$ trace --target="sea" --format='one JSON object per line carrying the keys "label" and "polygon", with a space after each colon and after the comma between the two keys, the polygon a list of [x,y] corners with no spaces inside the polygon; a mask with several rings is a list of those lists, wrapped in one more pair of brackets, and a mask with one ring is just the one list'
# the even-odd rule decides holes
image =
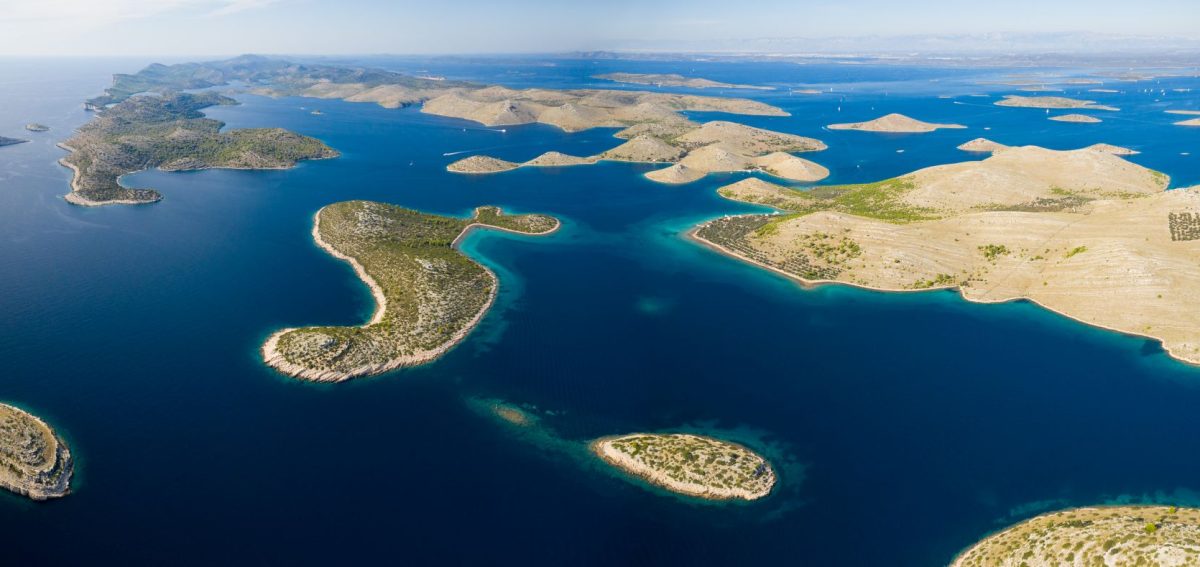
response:
{"label": "sea", "polygon": [[[1091,328],[1025,302],[973,305],[950,291],[890,295],[834,285],[812,288],[699,247],[683,235],[704,220],[764,209],[721,199],[715,190],[748,174],[722,174],[674,187],[641,177],[656,166],[616,163],[566,168],[530,168],[489,176],[451,175],[446,165],[474,153],[521,161],[550,150],[586,156],[620,144],[609,128],[567,133],[546,125],[494,127],[366,103],[235,94],[241,105],[206,110],[229,127],[281,127],[318,137],[343,155],[281,171],[140,172],[123,178],[126,186],[158,188],[165,198],[155,205],[82,208],[64,203],[71,172],[55,163],[66,153],[55,146],[90,119],[81,102],[105,89],[112,73],[133,72],[156,59],[0,59],[0,135],[32,140],[0,151],[0,400],[40,415],[64,437],[77,461],[71,495],[46,503],[0,494],[0,535],[6,564],[303,565],[384,564],[939,566],[988,533],[1050,509],[1108,503],[1200,504],[1200,370],[1167,356],[1156,341]],[[1051,73],[1090,78],[1096,71],[829,63],[605,60],[532,56],[481,58],[369,58],[348,63],[515,87],[643,89],[754,98],[789,111],[788,118],[692,113],[694,120],[727,120],[822,139],[830,149],[804,155],[833,171],[824,184],[877,181],[931,165],[983,158],[954,148],[973,137],[1068,150],[1102,142],[1138,149],[1131,161],[1170,174],[1172,189],[1200,183],[1200,130],[1176,126],[1167,109],[1200,109],[1196,75],[1067,87],[1063,94],[1120,107],[1092,125],[1051,122],[1043,110],[995,107],[1012,74]],[[463,343],[432,364],[338,384],[315,384],[287,378],[262,364],[258,347],[276,329],[302,325],[363,323],[375,306],[351,268],[315,247],[309,229],[319,207],[348,199],[376,200],[444,215],[467,215],[480,204],[559,216],[564,229],[541,238],[476,231],[461,250],[500,275],[498,303]],[[774,494],[754,503],[714,504],[675,496],[617,475],[588,454],[589,440],[622,433],[682,431],[734,439],[770,457],[780,473]],[[678,74],[777,87],[771,91],[637,87],[592,78],[618,72]],[[827,130],[825,124],[866,120],[891,112],[969,127],[911,136]],[[490,415],[495,402],[522,407],[536,422],[521,428]],[[28,121],[51,126],[46,134],[23,131]]]}

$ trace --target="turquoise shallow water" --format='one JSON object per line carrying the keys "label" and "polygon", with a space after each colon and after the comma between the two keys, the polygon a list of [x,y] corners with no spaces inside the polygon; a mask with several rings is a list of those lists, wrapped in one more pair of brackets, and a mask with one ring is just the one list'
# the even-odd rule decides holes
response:
{"label": "turquoise shallow water", "polygon": [[[161,189],[166,199],[147,207],[83,209],[62,202],[68,175],[53,144],[87,119],[78,102],[104,88],[110,72],[137,70],[143,61],[0,61],[0,134],[34,138],[34,143],[0,149],[0,398],[33,410],[63,431],[79,461],[75,495],[45,505],[0,497],[0,520],[13,563],[82,563],[103,557],[130,563],[525,562],[539,564],[745,563],[779,561],[826,565],[939,565],[985,533],[1046,508],[1122,500],[1199,503],[1200,456],[1188,448],[1199,432],[1200,371],[1167,358],[1152,342],[1087,328],[1027,304],[969,305],[948,292],[892,296],[833,286],[809,290],[689,243],[680,233],[705,218],[755,209],[717,198],[715,188],[741,176],[725,175],[674,188],[641,179],[648,166],[613,164],[466,178],[445,173],[449,152],[484,149],[498,157],[526,159],[550,149],[585,155],[617,144],[607,130],[568,134],[543,126],[507,128],[503,134],[474,124],[364,104],[239,96],[244,104],[210,111],[233,126],[281,126],[320,137],[344,156],[283,171],[143,172],[126,181]],[[971,158],[953,147],[976,136],[1068,149],[1102,141],[1141,149],[1134,161],[1172,174],[1175,186],[1199,183],[1197,131],[1172,126],[1162,108],[1197,108],[1193,80],[1165,79],[1156,92],[1094,96],[1123,109],[1095,127],[1048,122],[1040,110],[998,109],[981,97],[936,98],[994,89],[973,84],[1005,71],[833,66],[548,62],[474,63],[388,59],[375,64],[521,86],[599,86],[589,75],[607,70],[688,72],[727,81],[833,85],[836,95],[748,94],[789,108],[793,117],[738,120],[822,139],[831,149],[807,156],[833,169],[832,183],[876,180],[928,165]],[[464,215],[481,203],[560,215],[564,229],[543,239],[476,232],[462,248],[497,271],[503,283],[499,303],[464,344],[433,365],[340,385],[307,385],[280,376],[259,364],[257,346],[281,325],[362,322],[373,305],[349,268],[316,249],[308,234],[313,213],[326,203],[353,198],[376,199],[439,213]],[[787,463],[778,495],[744,506],[703,506],[640,488],[597,468],[579,448],[588,438],[631,431],[680,429],[733,434]],[[867,119],[891,111],[972,128],[915,137],[822,131],[824,123]],[[478,414],[471,399],[497,398],[534,408],[542,428],[521,432]],[[42,136],[19,131],[30,120],[55,128]]]}

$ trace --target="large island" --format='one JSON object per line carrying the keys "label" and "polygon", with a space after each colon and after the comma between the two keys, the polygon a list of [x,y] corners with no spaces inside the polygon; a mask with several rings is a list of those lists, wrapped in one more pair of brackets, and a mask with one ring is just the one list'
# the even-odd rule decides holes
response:
{"label": "large island", "polygon": [[463,339],[482,318],[494,301],[499,281],[491,271],[459,252],[454,246],[471,228],[480,227],[533,235],[549,234],[559,227],[558,219],[540,214],[507,215],[495,207],[479,207],[471,218],[444,217],[370,201],[347,201],[326,206],[316,214],[312,235],[318,246],[334,256],[350,263],[360,278],[369,286],[378,305],[371,319],[364,326],[342,327],[310,327],[286,329],[274,333],[261,348],[266,363],[282,372],[301,379],[336,382],[432,361]]}
{"label": "large island", "polygon": [[671,93],[591,89],[552,90],[539,88],[521,89],[415,78],[387,71],[320,65],[307,65],[249,55],[224,61],[150,66],[134,75],[117,75],[108,93],[89,102],[96,109],[128,99],[135,92],[207,87],[242,82],[253,93],[271,96],[298,96],[374,103],[390,108],[420,104],[423,113],[467,120],[492,127],[541,123],[573,133],[594,128],[620,128],[614,136],[627,142],[599,155],[580,157],[551,152],[517,163],[477,155],[448,167],[450,171],[475,174],[500,172],[524,166],[551,166],[580,165],[605,160],[671,164],[646,176],[663,183],[686,183],[712,172],[761,171],[787,180],[811,182],[829,175],[825,168],[791,154],[825,149],[821,141],[725,121],[696,123],[683,112],[716,112],[756,116],[788,116],[782,109],[754,100]]}
{"label": "large island", "polygon": [[649,483],[679,494],[711,500],[755,500],[768,496],[777,480],[774,470],[766,460],[756,453],[740,445],[708,437],[690,434],[655,434],[639,433],[621,436],[600,438],[590,445],[593,453],[610,465]]}
{"label": "large island", "polygon": [[1200,509],[1159,506],[1113,506],[1072,509],[1043,514],[985,538],[957,556],[950,567],[1019,567],[1100,566],[1179,566],[1200,564]]}
{"label": "large island", "polygon": [[4,488],[35,500],[42,500],[65,496],[68,492],[74,464],[67,446],[45,422],[23,410],[7,404],[0,404],[0,485]]}
{"label": "large island", "polygon": [[1168,190],[1167,176],[1129,162],[1113,153],[1124,149],[1101,145],[1080,150],[1057,151],[1034,147],[999,147],[987,160],[937,166],[876,183],[795,190],[752,178],[723,188],[718,193],[730,199],[773,207],[786,214],[732,216],[704,223],[692,232],[696,239],[721,252],[809,283],[834,282],[888,291],[955,288],[969,301],[990,303],[1027,299],[1084,323],[1161,340],[1171,356],[1200,364],[1200,188]]}
{"label": "large island", "polygon": [[723,88],[757,90],[774,90],[773,87],[754,85],[725,83],[702,78],[686,77],[682,75],[672,73],[664,74],[646,74],[619,72],[597,75],[593,78],[623,83],[659,86],[697,88]]}
{"label": "large island", "polygon": [[65,197],[70,203],[86,206],[151,203],[161,199],[161,193],[152,189],[125,188],[119,181],[121,175],[154,167],[167,171],[196,170],[210,168],[248,169],[279,169],[293,167],[299,160],[337,157],[336,152],[318,140],[278,128],[251,128],[222,131],[223,122],[203,117],[200,111],[208,106],[235,104],[233,99],[210,92],[195,94],[167,92],[161,95],[129,96],[104,109],[61,147],[72,152],[59,162],[73,171],[72,192]]}

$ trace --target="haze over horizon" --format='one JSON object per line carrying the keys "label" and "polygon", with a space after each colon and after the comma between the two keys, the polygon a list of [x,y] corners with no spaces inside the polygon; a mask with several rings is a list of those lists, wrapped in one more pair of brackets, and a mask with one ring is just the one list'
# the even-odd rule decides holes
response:
{"label": "haze over horizon", "polygon": [[293,0],[0,0],[0,56],[152,55],[159,56],[222,56],[249,52],[334,55],[375,53],[424,54],[536,53],[607,50],[760,52],[846,50],[882,51],[993,50],[1054,50],[1077,51],[1200,47],[1200,36],[1193,23],[1200,20],[1200,4],[1183,0],[1147,0],[1134,4],[1109,0],[1048,2],[1029,0],[984,4],[937,0],[914,6],[878,0],[792,2],[767,0],[750,5],[712,0],[645,2],[616,0],[601,7],[582,8],[572,3],[526,0],[501,3],[467,0],[451,6],[412,2]]}

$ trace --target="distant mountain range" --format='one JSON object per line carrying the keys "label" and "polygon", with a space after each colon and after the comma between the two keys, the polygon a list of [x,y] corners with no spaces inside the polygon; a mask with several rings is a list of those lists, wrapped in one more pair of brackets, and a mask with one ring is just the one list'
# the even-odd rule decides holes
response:
{"label": "distant mountain range", "polygon": [[631,41],[618,47],[616,51],[666,51],[728,53],[829,54],[876,54],[887,53],[910,54],[962,54],[981,53],[986,54],[1055,52],[1060,53],[1104,53],[1142,51],[1163,52],[1200,51],[1200,37],[1160,37],[1082,32],[1059,33],[1007,33],[830,37],[786,37],[684,41]]}

